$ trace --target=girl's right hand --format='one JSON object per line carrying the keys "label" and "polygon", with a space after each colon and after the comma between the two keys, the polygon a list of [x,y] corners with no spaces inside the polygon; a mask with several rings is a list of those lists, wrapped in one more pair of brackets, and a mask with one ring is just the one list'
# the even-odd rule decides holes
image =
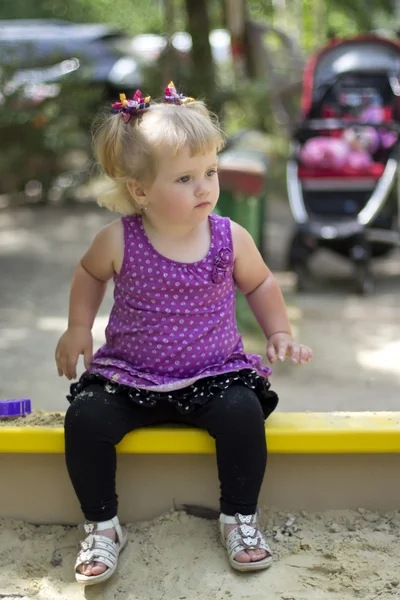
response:
{"label": "girl's right hand", "polygon": [[64,375],[70,380],[76,378],[76,366],[78,361],[79,355],[83,354],[85,369],[89,368],[92,359],[93,345],[93,340],[91,330],[84,326],[76,326],[68,328],[61,337],[56,348],[55,356],[58,373],[60,377]]}

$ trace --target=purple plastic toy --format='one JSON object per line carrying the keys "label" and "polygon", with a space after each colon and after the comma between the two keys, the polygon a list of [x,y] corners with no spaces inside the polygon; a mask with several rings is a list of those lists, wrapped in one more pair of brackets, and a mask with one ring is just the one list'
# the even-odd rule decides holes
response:
{"label": "purple plastic toy", "polygon": [[8,418],[13,417],[24,416],[31,413],[31,399],[14,399],[12,400],[0,400],[0,418]]}

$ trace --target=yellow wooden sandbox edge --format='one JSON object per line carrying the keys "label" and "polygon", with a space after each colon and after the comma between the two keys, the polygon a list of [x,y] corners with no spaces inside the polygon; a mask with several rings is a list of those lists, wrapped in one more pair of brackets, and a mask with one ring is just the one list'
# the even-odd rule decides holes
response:
{"label": "yellow wooden sandbox edge", "polygon": [[[400,412],[335,412],[327,413],[276,413],[269,418],[266,429],[269,453],[286,454],[400,453]],[[205,432],[197,429],[171,426],[162,426],[143,429],[127,435],[118,446],[118,452],[126,454],[213,454],[215,450],[214,440]],[[0,453],[64,453],[63,429],[47,427],[13,427],[1,426],[0,431]]]}

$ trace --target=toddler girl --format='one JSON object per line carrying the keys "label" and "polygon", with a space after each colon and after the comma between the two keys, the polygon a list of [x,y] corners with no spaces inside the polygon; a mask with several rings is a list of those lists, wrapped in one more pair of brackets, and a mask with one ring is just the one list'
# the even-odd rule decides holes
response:
{"label": "toddler girl", "polygon": [[[77,383],[72,384],[65,424],[65,445],[67,468],[86,520],[84,527],[88,535],[82,543],[75,567],[76,580],[88,585],[106,581],[116,570],[118,557],[128,538],[117,517],[116,472],[116,446],[128,432],[145,426],[174,422],[204,428],[215,438],[220,490],[220,535],[232,567],[241,571],[264,569],[272,563],[271,551],[257,523],[257,504],[267,460],[264,420],[277,407],[277,395],[270,390],[270,369],[262,364],[262,357],[245,352],[235,319],[235,298],[236,286],[245,296],[267,339],[267,356],[271,363],[290,355],[294,363],[304,364],[311,359],[311,349],[294,342],[280,289],[245,228],[213,213],[219,194],[216,153],[222,148],[224,137],[217,122],[202,103],[177,93],[171,82],[162,103],[154,103],[137,92],[131,101],[121,94],[121,101],[113,105],[113,112],[99,121],[94,138],[95,152],[104,172],[114,181],[114,191],[102,203],[123,215],[99,232],[75,271],[71,291],[68,328],[55,349],[58,374],[74,380],[78,356],[83,353],[86,371]],[[114,278],[114,304],[106,331],[106,343],[92,356],[92,327],[108,283]]]}

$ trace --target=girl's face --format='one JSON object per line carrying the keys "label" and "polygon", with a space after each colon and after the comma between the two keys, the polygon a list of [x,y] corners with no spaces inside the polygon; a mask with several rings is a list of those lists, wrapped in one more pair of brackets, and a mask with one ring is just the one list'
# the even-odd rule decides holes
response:
{"label": "girl's face", "polygon": [[145,189],[147,204],[146,216],[172,224],[189,224],[194,225],[206,219],[213,210],[219,197],[219,184],[217,170],[217,153],[216,148],[204,154],[192,156],[187,148],[175,156],[161,156],[158,162],[158,169],[156,178],[152,184]]}

